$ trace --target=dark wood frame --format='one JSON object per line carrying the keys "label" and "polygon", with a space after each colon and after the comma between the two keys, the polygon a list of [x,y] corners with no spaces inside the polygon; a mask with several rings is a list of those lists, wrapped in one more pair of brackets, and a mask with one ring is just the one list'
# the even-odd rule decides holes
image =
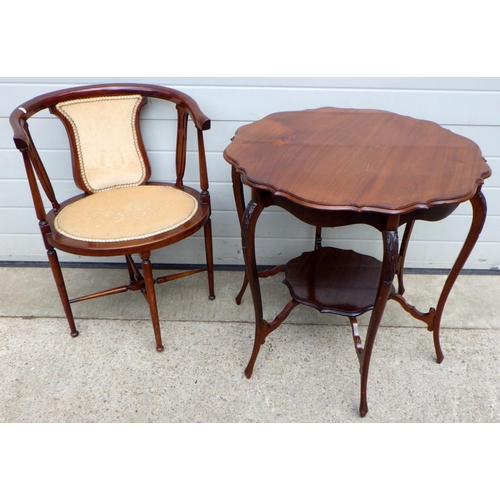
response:
{"label": "dark wood frame", "polygon": [[[232,143],[225,150],[224,157],[232,167],[233,192],[241,228],[243,253],[245,261],[245,276],[241,290],[235,300],[239,304],[248,285],[251,289],[255,315],[255,333],[253,350],[244,374],[250,379],[260,349],[269,334],[279,327],[298,304],[311,306],[320,311],[347,316],[351,325],[355,349],[360,365],[361,385],[359,413],[363,417],[368,413],[367,382],[372,349],[387,301],[393,298],[414,318],[425,323],[433,338],[438,364],[444,359],[439,339],[440,323],[447,298],[478,238],[484,224],[487,209],[481,186],[492,171],[482,157],[477,145],[432,123],[375,110],[345,110],[325,108],[291,113],[277,113],[238,130]],[[455,195],[415,200],[409,196],[398,206],[392,204],[390,189],[404,194],[404,179],[395,179],[393,186],[380,186],[379,197],[389,201],[375,205],[363,204],[363,191],[358,190],[353,179],[349,203],[335,205],[316,202],[316,183],[308,180],[298,181],[286,172],[289,167],[295,174],[302,169],[308,173],[311,149],[299,148],[310,135],[321,145],[316,120],[329,111],[345,116],[342,122],[345,132],[343,145],[350,144],[349,148],[330,149],[332,168],[348,165],[343,175],[347,176],[352,164],[350,155],[356,148],[351,146],[364,141],[368,135],[359,130],[364,118],[373,118],[377,112],[382,125],[397,118],[408,132],[427,133],[432,137],[439,136],[439,146],[448,154],[450,148],[458,143],[467,153],[473,174],[471,183],[463,182]],[[406,254],[415,220],[439,221],[450,215],[460,203],[470,201],[473,213],[469,233],[444,285],[436,307],[423,314],[405,300],[403,279]],[[264,209],[274,205],[283,208],[302,221],[316,227],[314,249],[287,263],[262,272],[256,268],[255,233],[258,219]],[[321,228],[333,228],[352,224],[368,224],[382,233],[383,260],[377,265],[371,257],[333,248],[322,248]],[[264,319],[259,279],[274,275],[285,271],[285,280],[292,297],[275,319],[269,322]],[[421,160],[426,169],[428,183],[433,183],[432,172],[440,165],[434,165],[432,148],[423,148]],[[364,344],[359,333],[356,316],[372,310]],[[316,280],[322,280],[322,284],[330,282],[337,287],[326,300],[318,300]],[[347,302],[341,299],[353,281],[357,280],[358,295]],[[299,135],[293,127],[293,113],[301,124],[307,123],[305,135]],[[390,163],[387,154],[384,158],[390,168],[404,166],[404,154]],[[243,184],[251,187],[251,200],[245,204]],[[400,145],[410,144],[415,135],[404,135]],[[406,225],[402,242],[399,248],[398,228]],[[288,175],[288,191],[279,182]],[[327,169],[321,172],[322,182],[328,182]],[[468,164],[461,158],[456,164],[461,167]],[[286,153],[289,146],[294,147],[292,156]],[[302,196],[295,194],[294,187],[301,190]],[[392,284],[397,276],[397,290]],[[359,267],[369,272],[359,273]],[[310,271],[315,268],[320,270],[316,273]],[[431,185],[439,190],[441,185]]]}
{"label": "dark wood frame", "polygon": [[[210,129],[210,121],[191,97],[177,90],[155,85],[135,84],[107,84],[70,88],[42,95],[26,102],[14,110],[9,118],[14,134],[14,143],[22,154],[40,229],[58,291],[70,328],[72,338],[79,335],[74,319],[71,304],[85,300],[131,291],[141,291],[149,304],[155,337],[157,351],[163,351],[163,347],[156,298],[155,285],[201,272],[207,271],[210,300],[215,298],[214,286],[213,255],[211,223],[211,206],[203,132]],[[153,98],[173,102],[177,110],[176,183],[146,183],[150,176],[150,168],[140,134],[139,122],[137,130],[140,148],[144,154],[147,172],[144,184],[169,185],[192,195],[198,201],[198,209],[191,219],[173,230],[146,238],[121,242],[101,243],[80,241],[69,238],[58,232],[54,226],[55,215],[63,208],[88,194],[82,194],[59,203],[46,170],[38,153],[28,127],[28,119],[46,108],[53,112],[56,104],[69,100],[109,96],[140,94],[144,99]],[[80,297],[69,299],[56,249],[73,254],[93,257],[124,256],[129,274],[129,284]],[[154,278],[150,259],[152,251],[175,243],[195,233],[203,227],[207,265],[199,268]],[[200,190],[184,185],[183,180],[186,162],[188,116],[192,121],[197,130]],[[71,143],[75,182],[81,189],[86,190],[76,166],[75,145]],[[47,214],[42,199],[40,186],[53,208]],[[131,257],[137,253],[141,260],[142,272]]]}

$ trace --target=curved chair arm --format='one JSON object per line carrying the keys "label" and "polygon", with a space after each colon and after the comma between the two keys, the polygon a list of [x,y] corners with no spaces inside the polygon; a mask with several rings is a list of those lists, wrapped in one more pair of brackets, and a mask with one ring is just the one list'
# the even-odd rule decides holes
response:
{"label": "curved chair arm", "polygon": [[171,101],[185,108],[188,112],[197,128],[202,131],[211,129],[211,120],[203,113],[194,99],[180,91],[173,89],[156,85],[151,85],[131,84],[130,87],[135,87],[142,93],[149,96]]}
{"label": "curved chair arm", "polygon": [[[39,227],[59,296],[73,337],[79,336],[72,309],[72,303],[129,291],[141,291],[149,306],[157,351],[164,351],[155,289],[155,285],[203,271],[207,273],[210,299],[215,299],[210,199],[202,139],[203,131],[210,128],[210,121],[202,112],[194,100],[182,92],[156,85],[138,84],[106,84],[64,89],[45,94],[27,101],[12,112],[10,118],[16,147],[21,150]],[[175,151],[176,190],[171,182],[150,182],[151,168],[141,131],[141,111],[149,96],[154,101],[159,99],[168,101],[177,114],[177,147]],[[43,164],[42,157],[53,160],[53,156],[39,153],[35,145],[37,135],[30,132],[30,118],[42,111],[47,111],[61,120],[67,134],[68,143],[58,150],[65,152],[69,149],[75,186],[84,192],[58,203],[49,175]],[[128,284],[70,299],[57,254],[59,250],[76,256],[95,257],[125,257],[128,273]],[[206,263],[190,270],[155,278],[152,270],[151,253],[193,235],[203,229]],[[190,117],[198,135],[200,147],[200,190],[182,185],[187,153],[187,128]],[[172,115],[169,109],[163,121],[169,122],[166,131],[171,134]],[[100,235],[94,232],[104,219],[110,223]],[[132,257],[135,253],[141,260],[140,271]],[[171,150],[164,150],[167,165],[171,159]],[[53,208],[47,211],[46,197]],[[88,202],[95,208],[94,213],[87,207]],[[61,134],[61,129],[53,131],[58,138]],[[51,136],[50,129],[40,135]],[[60,164],[69,164],[65,157]],[[105,218],[104,213],[116,214]],[[160,116],[162,106],[157,107]]]}
{"label": "curved chair arm", "polygon": [[42,110],[48,109],[52,112],[54,107],[61,102],[80,99],[118,95],[139,95],[169,101],[176,105],[178,113],[177,147],[176,162],[176,186],[182,189],[186,160],[187,119],[189,114],[197,130],[200,176],[200,184],[203,202],[209,203],[208,180],[204,145],[203,140],[203,131],[210,129],[211,124],[210,120],[201,110],[195,100],[186,94],[178,90],[158,85],[137,83],[109,83],[66,88],[50,92],[31,99],[22,104],[13,111],[10,116],[10,123],[14,133],[14,141],[16,146],[23,154],[28,171],[33,168],[42,184],[43,189],[55,208],[59,206],[49,179],[42,162],[32,141],[28,126],[28,119]]}
{"label": "curved chair arm", "polygon": [[13,139],[17,148],[21,151],[28,149],[31,141],[30,140],[24,129],[24,127],[26,120],[26,109],[21,106],[15,109],[11,114],[9,120],[14,133]]}
{"label": "curved chair arm", "polygon": [[194,99],[180,91],[158,85],[131,83],[123,84],[105,84],[76,87],[51,92],[27,101],[13,111],[10,116],[10,122],[14,132],[14,140],[19,150],[27,149],[30,141],[23,128],[25,122],[34,114],[44,109],[49,108],[57,103],[66,99],[74,99],[89,98],[95,95],[112,95],[116,93],[125,94],[140,94],[146,96],[170,101],[186,109],[198,130],[209,130],[211,125],[210,119],[203,113]]}

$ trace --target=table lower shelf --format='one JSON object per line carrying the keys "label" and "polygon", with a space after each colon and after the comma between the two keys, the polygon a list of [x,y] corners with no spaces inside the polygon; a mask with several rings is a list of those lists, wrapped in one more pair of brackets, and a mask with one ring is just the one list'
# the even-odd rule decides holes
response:
{"label": "table lower shelf", "polygon": [[[379,283],[382,263],[378,259],[349,250],[344,250],[331,247],[324,247],[304,254],[288,262],[285,266],[285,278],[283,282],[287,285],[294,300],[299,303],[313,307],[323,313],[331,313],[351,317],[355,317],[373,309]],[[396,294],[394,287],[391,288],[390,297]]]}

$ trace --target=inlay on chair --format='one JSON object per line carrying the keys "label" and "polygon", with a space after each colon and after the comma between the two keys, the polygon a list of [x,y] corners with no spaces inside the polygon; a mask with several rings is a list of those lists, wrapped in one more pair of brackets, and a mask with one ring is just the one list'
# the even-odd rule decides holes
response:
{"label": "inlay on chair", "polygon": [[[10,122],[14,132],[14,142],[22,154],[41,232],[61,300],[73,337],[79,334],[74,321],[71,304],[80,301],[139,289],[148,302],[152,318],[157,351],[163,350],[154,285],[207,270],[210,300],[214,298],[213,264],[210,199],[203,136],[203,131],[210,129],[210,120],[203,114],[195,101],[184,93],[156,85],[132,84],[107,84],[66,89],[39,96],[21,105],[11,114]],[[64,124],[69,137],[75,183],[83,193],[60,203],[28,129],[28,119],[45,109],[58,116]],[[140,132],[140,111],[150,97],[170,101],[177,111],[177,130],[175,163],[176,183],[149,182],[151,169]],[[55,249],[82,256],[124,256],[129,274],[129,284],[69,300],[68,295]],[[196,269],[154,278],[150,258],[152,251],[177,242],[195,233],[204,228],[206,265]],[[185,186],[183,180],[186,163],[188,116],[192,121],[197,131],[200,190]],[[52,210],[46,212],[40,187],[52,206]],[[142,261],[140,270],[132,258],[137,253]]]}

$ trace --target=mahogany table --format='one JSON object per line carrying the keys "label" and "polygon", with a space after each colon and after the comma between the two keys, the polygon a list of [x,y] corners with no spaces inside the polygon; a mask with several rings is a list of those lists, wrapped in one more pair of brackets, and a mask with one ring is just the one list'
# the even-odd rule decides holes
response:
{"label": "mahogany table", "polygon": [[[393,298],[414,318],[423,321],[432,332],[438,364],[444,359],[439,340],[439,329],[445,303],[452,287],[479,237],[486,215],[486,202],[480,188],[491,171],[475,143],[433,123],[383,111],[329,108],[276,113],[239,129],[223,156],[231,166],[234,195],[242,232],[242,244],[245,263],[245,281],[236,301],[240,302],[246,286],[250,285],[255,311],[255,337],[253,350],[245,374],[250,378],[260,348],[268,335],[278,327],[298,304],[312,306],[320,311],[346,316],[350,320],[361,376],[360,416],[365,416],[368,411],[366,392],[370,359],[375,338],[387,301]],[[406,252],[415,220],[438,221],[450,215],[459,204],[467,201],[472,204],[472,223],[466,240],[448,276],[436,307],[425,313],[419,311],[404,299],[403,271]],[[272,205],[280,206],[304,222],[316,227],[316,238],[313,250],[271,270],[258,272],[255,251],[255,229],[261,211]],[[382,232],[383,261],[351,251],[321,246],[321,228],[345,226],[352,224],[367,224]],[[264,321],[259,279],[281,272],[285,273],[285,283],[290,290],[291,300],[272,322]],[[356,318],[367,311],[372,311],[363,346]],[[245,209],[243,183],[251,187],[251,199]],[[398,241],[398,227],[406,225],[400,247]]]}

